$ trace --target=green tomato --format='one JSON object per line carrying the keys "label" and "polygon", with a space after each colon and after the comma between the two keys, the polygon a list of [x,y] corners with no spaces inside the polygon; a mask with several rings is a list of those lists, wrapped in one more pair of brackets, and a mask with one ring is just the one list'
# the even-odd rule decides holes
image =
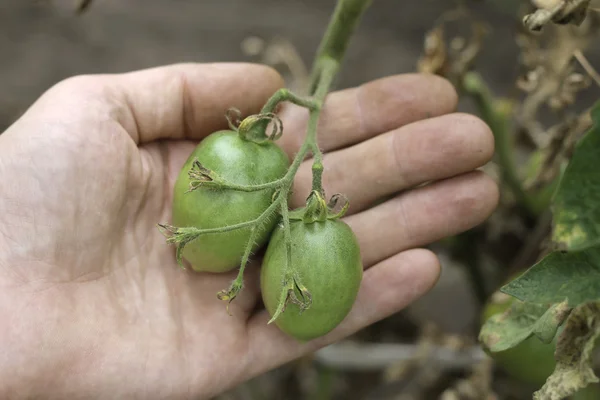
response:
{"label": "green tomato", "polygon": [[[196,157],[205,168],[213,171],[229,183],[241,185],[253,185],[267,183],[283,177],[289,168],[289,160],[286,154],[272,141],[260,144],[241,138],[236,131],[224,130],[213,133],[202,141],[188,158],[179,175],[174,188],[173,209],[173,224],[177,227],[196,227],[202,229],[217,228],[236,224],[255,219],[260,216],[271,203],[274,190],[264,190],[253,192],[245,192],[228,189],[220,189],[201,187],[188,193],[190,181],[188,173]],[[250,230],[246,228],[228,232],[203,235],[185,246],[182,254],[195,271],[216,272],[225,272],[238,268],[250,235]],[[262,227],[254,246],[253,251],[256,251],[266,243],[277,222],[274,217]]]}
{"label": "green tomato", "polygon": [[[297,273],[301,283],[311,293],[312,301],[310,308],[300,313],[300,307],[294,303],[288,303],[284,312],[279,315],[275,323],[282,331],[299,340],[310,340],[324,335],[339,325],[349,312],[357,296],[363,272],[359,246],[355,235],[347,224],[339,220],[326,220],[309,223],[301,221],[292,221],[290,228],[292,245],[291,254],[291,266]],[[263,301],[267,310],[272,316],[278,307],[285,277],[286,253],[283,228],[281,224],[274,232],[267,247],[261,270],[261,287]]]}
{"label": "green tomato", "polygon": [[[505,372],[512,377],[520,381],[541,387],[554,370],[556,363],[554,356],[558,334],[563,329],[559,327],[559,331],[551,343],[544,343],[535,336],[532,336],[522,342],[518,345],[505,351],[495,352],[486,351]],[[502,313],[508,309],[514,300],[513,296],[501,295],[499,300],[489,302],[486,306],[483,313],[483,323],[495,314]]]}

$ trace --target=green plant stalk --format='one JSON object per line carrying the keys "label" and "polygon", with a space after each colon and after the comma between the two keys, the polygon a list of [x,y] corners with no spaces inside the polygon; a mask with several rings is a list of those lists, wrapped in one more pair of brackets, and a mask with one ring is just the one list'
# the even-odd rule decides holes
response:
{"label": "green plant stalk", "polygon": [[[268,322],[270,324],[277,319],[279,315],[283,312],[287,303],[288,299],[294,299],[293,301],[299,304],[303,310],[310,307],[311,299],[309,292],[301,283],[299,277],[294,272],[292,267],[291,246],[292,248],[290,223],[289,218],[289,212],[287,204],[283,204],[281,209],[284,231],[284,239],[286,247],[286,264],[284,270],[285,270],[280,297],[280,301],[277,308]],[[297,287],[303,300],[298,299],[294,292]]]}
{"label": "green plant stalk", "polygon": [[275,112],[275,109],[281,102],[288,101],[299,106],[312,110],[318,108],[317,103],[313,99],[309,98],[305,98],[297,95],[292,92],[286,88],[282,88],[277,91],[265,104],[261,110],[261,114],[266,114]]}
{"label": "green plant stalk", "polygon": [[326,31],[317,52],[311,73],[311,77],[309,85],[309,93],[314,96],[319,90],[319,84],[321,80],[321,75],[324,71],[328,59],[336,60],[339,65],[344,56],[350,39],[361,17],[373,0],[338,0],[337,4]]}
{"label": "green plant stalk", "polygon": [[530,214],[537,216],[546,206],[537,201],[535,197],[525,191],[521,178],[519,176],[516,162],[513,156],[514,152],[514,145],[510,133],[508,116],[499,111],[496,106],[496,102],[493,97],[489,89],[479,74],[472,72],[468,72],[463,79],[462,85],[466,92],[472,97],[476,104],[482,117],[490,127],[494,135],[495,141],[495,146],[501,171],[501,179],[513,193],[519,203],[523,205]]}
{"label": "green plant stalk", "polygon": [[331,400],[334,396],[334,382],[337,374],[337,371],[331,368],[322,366],[317,368],[317,372],[318,376],[317,381],[317,386],[311,399],[312,398],[316,400]]}
{"label": "green plant stalk", "polygon": [[[178,228],[168,240],[168,243],[178,243],[177,256],[178,262],[181,266],[181,256],[184,246],[198,237],[204,234],[225,232],[257,225],[262,223],[274,215],[279,207],[287,209],[287,201],[296,173],[310,150],[314,153],[314,163],[321,166],[320,168],[312,169],[317,171],[317,180],[313,175],[313,189],[323,192],[321,183],[322,166],[322,155],[317,145],[317,126],[324,101],[339,66],[339,61],[326,59],[316,95],[311,99],[303,99],[294,95],[289,90],[279,90],[269,99],[262,111],[270,112],[280,103],[288,100],[296,104],[304,106],[310,105],[311,109],[307,129],[307,134],[305,140],[284,177],[276,181],[258,185],[235,185],[223,181],[222,188],[227,189],[249,192],[273,188],[279,189],[279,194],[270,206],[256,219],[229,226],[217,228],[203,229],[192,227]],[[217,295],[219,299],[232,302],[243,287],[243,275],[249,259],[250,250],[254,243],[254,229],[249,241],[236,278],[227,290],[220,291]],[[289,232],[289,217],[286,213],[282,213],[284,228]],[[210,186],[215,186],[215,182],[207,182]],[[165,230],[170,230],[168,226],[160,226]],[[201,181],[197,187],[203,186]],[[257,124],[263,124],[260,120]],[[289,264],[286,269],[291,268]]]}
{"label": "green plant stalk", "polygon": [[[287,200],[297,171],[310,150],[313,155],[313,189],[323,193],[322,182],[322,153],[318,146],[317,139],[318,123],[325,100],[339,69],[349,41],[360,18],[372,0],[339,0],[319,48],[314,64],[310,88],[311,98],[305,99],[295,95],[288,90],[278,90],[267,102],[261,112],[271,113],[281,101],[288,101],[307,108],[310,110],[306,137],[286,174],[281,180],[281,185],[278,189],[279,193],[273,204],[277,204],[287,211]],[[243,274],[248,260],[244,258],[236,278],[228,290],[219,293],[219,297],[231,301],[235,298],[243,286]],[[282,212],[283,223],[286,237],[286,245],[288,252],[291,247],[291,239],[288,212]],[[270,217],[278,207],[270,207],[257,219],[264,220]],[[293,272],[293,268],[288,261],[286,268],[286,276],[293,276],[295,281],[298,277]],[[295,285],[303,289],[302,282],[296,281]],[[252,246],[253,242],[249,240],[248,247]],[[309,299],[311,293],[305,293]]]}

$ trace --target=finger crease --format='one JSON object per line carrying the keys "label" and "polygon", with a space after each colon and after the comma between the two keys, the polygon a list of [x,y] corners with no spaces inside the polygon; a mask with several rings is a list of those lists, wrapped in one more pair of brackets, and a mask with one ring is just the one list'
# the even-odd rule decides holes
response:
{"label": "finger crease", "polygon": [[397,176],[397,182],[395,182],[394,186],[404,188],[410,184],[410,180],[406,176],[406,170],[400,156],[401,147],[398,142],[400,135],[397,131],[390,134],[390,141],[389,150],[392,154],[390,156],[392,160],[392,164],[394,169],[394,176]]}
{"label": "finger crease", "polygon": [[364,86],[360,86],[357,91],[356,98],[356,114],[358,122],[358,127],[359,137],[363,137],[367,132],[367,127],[366,127],[364,107],[362,100],[362,94],[364,90]]}
{"label": "finger crease", "polygon": [[[123,92],[122,98],[125,103],[125,109],[128,110],[128,115],[130,120],[133,124],[130,134],[134,140],[136,144],[139,144],[141,140],[141,131],[139,122],[136,114],[135,107],[129,96],[127,92]],[[127,127],[131,124],[121,124]]]}
{"label": "finger crease", "polygon": [[181,123],[183,127],[183,133],[184,138],[190,138],[192,135],[192,123],[190,119],[193,115],[193,109],[192,104],[191,93],[189,87],[188,79],[185,73],[180,73],[179,75],[181,91],[182,111],[181,119]]}

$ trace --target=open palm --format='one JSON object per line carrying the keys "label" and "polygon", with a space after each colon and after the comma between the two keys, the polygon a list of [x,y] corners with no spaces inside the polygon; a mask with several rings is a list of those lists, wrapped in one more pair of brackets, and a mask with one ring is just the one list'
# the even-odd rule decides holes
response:
{"label": "open palm", "polygon": [[[0,137],[0,322],[0,343],[6,344],[0,351],[0,398],[205,398],[360,329],[399,310],[428,290],[436,281],[440,268],[436,256],[417,247],[473,227],[487,217],[496,205],[498,193],[494,182],[475,169],[486,163],[493,153],[493,139],[486,125],[472,116],[451,113],[457,98],[449,83],[435,76],[404,75],[387,78],[329,95],[323,114],[319,142],[325,153],[324,187],[328,194],[345,193],[352,205],[345,219],[357,234],[366,271],[357,302],[345,322],[328,336],[308,343],[297,343],[266,323],[269,316],[259,307],[258,262],[248,268],[244,289],[230,307],[231,317],[215,294],[228,287],[237,273],[211,274],[179,269],[174,258],[174,247],[167,245],[155,224],[170,221],[172,189],[179,170],[200,139],[225,125],[224,112],[234,106],[246,114],[257,112],[269,96],[282,85],[280,77],[267,67],[245,64],[185,64],[118,75],[81,76],[64,81],[47,92]],[[294,106],[286,106],[282,113],[285,134],[279,142],[292,158],[302,142],[307,112]],[[291,207],[301,206],[311,186],[309,161],[298,171]]]}

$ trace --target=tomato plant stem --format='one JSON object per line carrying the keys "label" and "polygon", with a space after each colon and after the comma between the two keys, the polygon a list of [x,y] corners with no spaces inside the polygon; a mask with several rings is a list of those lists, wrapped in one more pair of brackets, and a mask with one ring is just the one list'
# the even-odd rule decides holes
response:
{"label": "tomato plant stem", "polygon": [[284,182],[284,179],[280,179],[273,181],[262,184],[254,185],[239,185],[230,183],[226,181],[216,182],[218,183],[211,182],[207,184],[205,182],[200,184],[208,187],[212,186],[219,189],[233,190],[238,191],[247,192],[251,192],[269,189],[281,187]]}
{"label": "tomato plant stem", "polygon": [[[183,248],[190,242],[205,234],[211,234],[222,233],[249,227],[255,227],[259,226],[275,213],[277,207],[280,203],[279,197],[256,219],[232,225],[214,228],[207,228],[201,229],[194,227],[174,227],[169,225],[163,224],[158,225],[161,230],[167,237],[167,243],[177,245],[177,250],[176,255],[178,264],[183,268],[182,255]],[[250,238],[248,246],[245,250],[251,249],[255,239],[253,234]],[[242,264],[241,269],[243,273],[244,264]]]}
{"label": "tomato plant stem", "polygon": [[292,292],[294,288],[292,282],[289,278],[289,273],[292,269],[291,252],[291,234],[288,209],[287,204],[282,204],[281,210],[284,233],[284,239],[286,247],[286,264],[284,270],[284,281],[282,286],[282,290],[279,303],[276,311],[268,323],[272,323],[279,315],[284,310],[290,290]]}
{"label": "tomato plant stem", "polygon": [[509,127],[509,114],[501,109],[491,94],[489,89],[479,74],[472,72],[468,72],[463,79],[462,85],[465,90],[473,99],[482,117],[492,130],[495,140],[495,146],[498,157],[498,162],[501,168],[501,178],[504,183],[513,193],[517,200],[531,215],[536,216],[548,206],[538,200],[534,194],[528,192],[524,189],[522,180],[519,175],[517,166],[514,156],[514,145]]}
{"label": "tomato plant stem", "polygon": [[[248,264],[251,253],[251,251],[256,240],[260,229],[260,224],[257,224],[251,227],[251,233],[248,242],[250,243],[246,247],[241,262],[240,268],[238,274],[233,282],[229,288],[218,293],[217,296],[220,300],[231,302],[237,295],[243,287],[243,276],[246,265]],[[266,214],[262,214],[261,217],[264,215]]]}
{"label": "tomato plant stem", "polygon": [[285,279],[278,308],[269,323],[275,320],[284,309],[290,295],[295,296],[293,292],[294,288],[299,288],[304,302],[301,307],[309,308],[311,295],[302,285],[291,263],[291,239],[289,218],[287,202],[287,194],[291,188],[295,174],[310,150],[313,156],[313,173],[312,190],[324,195],[322,184],[323,156],[318,144],[318,124],[325,100],[339,69],[350,39],[360,18],[372,0],[339,0],[317,53],[313,67],[309,91],[313,100],[309,103],[297,97],[291,97],[287,91],[278,91],[267,103],[262,111],[271,112],[276,104],[285,97],[299,105],[303,103],[310,104],[309,118],[305,140],[294,159],[286,175],[279,199],[286,202],[282,206],[281,212],[282,216],[287,257]]}
{"label": "tomato plant stem", "polygon": [[340,64],[344,56],[351,37],[361,17],[373,0],[338,0],[337,4],[326,31],[317,52],[311,73],[311,78],[309,86],[309,93],[312,94],[316,93],[321,79],[320,75],[323,73],[328,59],[334,59]]}
{"label": "tomato plant stem", "polygon": [[[275,108],[282,102],[287,101],[310,110],[305,139],[284,177],[275,181],[257,185],[237,185],[215,178],[201,168],[193,190],[201,186],[250,192],[266,189],[275,189],[275,196],[271,205],[256,219],[238,224],[216,228],[202,229],[191,227],[176,228],[164,225],[160,226],[171,236],[167,239],[168,243],[177,243],[177,261],[182,267],[182,249],[189,242],[204,234],[225,232],[243,228],[251,227],[251,234],[243,255],[238,275],[229,288],[218,293],[218,298],[231,302],[243,287],[243,274],[262,223],[276,214],[277,209],[281,212],[287,256],[285,279],[279,313],[283,310],[288,298],[306,310],[311,304],[311,295],[301,282],[297,273],[291,264],[291,238],[288,199],[297,171],[310,150],[313,157],[313,175],[312,188],[324,197],[324,192],[322,187],[323,155],[318,145],[317,134],[319,120],[327,94],[339,69],[350,39],[360,18],[372,0],[338,0],[336,7],[317,53],[313,67],[310,86],[310,97],[306,98],[296,95],[284,87],[275,92],[263,107],[260,114],[249,117],[240,124],[240,133],[243,127],[244,136],[248,136],[250,131],[259,133],[258,137],[265,137],[264,132],[270,121],[274,119]],[[301,300],[296,296],[295,289],[300,294]]]}
{"label": "tomato plant stem", "polygon": [[286,88],[282,88],[277,91],[268,101],[263,107],[261,111],[261,114],[273,113],[278,104],[282,102],[287,101],[310,110],[317,108],[317,102],[311,98],[307,98],[299,96],[295,94]]}

